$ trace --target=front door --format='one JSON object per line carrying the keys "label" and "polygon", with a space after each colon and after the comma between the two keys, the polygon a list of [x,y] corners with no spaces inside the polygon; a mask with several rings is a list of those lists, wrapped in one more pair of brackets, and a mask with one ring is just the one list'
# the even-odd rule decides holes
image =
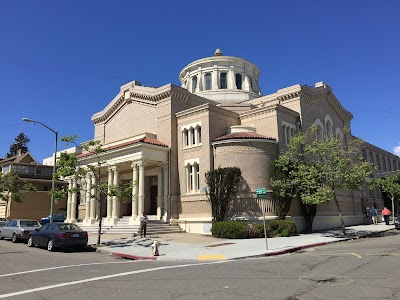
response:
{"label": "front door", "polygon": [[157,215],[157,185],[153,185],[155,186],[151,186],[150,193],[150,212],[147,214],[152,215]]}

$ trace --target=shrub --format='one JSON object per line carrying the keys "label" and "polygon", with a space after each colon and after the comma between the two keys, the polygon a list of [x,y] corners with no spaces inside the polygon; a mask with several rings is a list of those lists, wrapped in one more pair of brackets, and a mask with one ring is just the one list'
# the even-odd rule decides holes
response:
{"label": "shrub", "polygon": [[267,233],[268,237],[285,237],[292,236],[297,234],[297,229],[295,224],[293,221],[285,220],[273,220],[268,224]]}
{"label": "shrub", "polygon": [[262,224],[249,224],[248,228],[248,232],[249,238],[260,238],[264,237],[264,225]]}
{"label": "shrub", "polygon": [[243,222],[235,221],[223,221],[221,222],[217,222],[212,225],[211,232],[214,237],[220,238],[237,239],[241,239],[248,238],[248,227],[247,223]]}

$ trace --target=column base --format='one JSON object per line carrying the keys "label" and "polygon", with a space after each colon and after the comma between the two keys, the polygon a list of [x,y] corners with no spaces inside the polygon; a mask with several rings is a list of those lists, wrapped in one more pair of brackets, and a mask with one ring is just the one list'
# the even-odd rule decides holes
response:
{"label": "column base", "polygon": [[129,225],[140,225],[140,216],[131,216],[129,219]]}
{"label": "column base", "polygon": [[75,219],[70,219],[69,218],[68,223],[74,223],[74,224],[78,221]]}
{"label": "column base", "polygon": [[84,219],[83,221],[83,225],[91,225],[95,224],[96,220],[95,218],[87,218],[89,219]]}
{"label": "column base", "polygon": [[117,217],[108,217],[104,219],[104,225],[109,226],[115,226],[118,222],[120,219]]}

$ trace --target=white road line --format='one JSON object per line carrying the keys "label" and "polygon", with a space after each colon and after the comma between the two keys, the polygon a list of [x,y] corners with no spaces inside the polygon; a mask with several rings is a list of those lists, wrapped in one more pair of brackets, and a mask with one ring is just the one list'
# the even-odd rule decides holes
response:
{"label": "white road line", "polygon": [[58,269],[75,267],[86,266],[94,265],[111,264],[118,264],[127,263],[131,263],[134,261],[127,261],[125,262],[109,262],[97,263],[83,264],[69,265],[54,267],[45,268],[26,271],[17,272],[15,273],[1,274],[0,277],[4,277],[18,275],[32,273],[45,271]]}
{"label": "white road line", "polygon": [[169,266],[153,268],[133,271],[114,274],[110,275],[102,276],[86,279],[75,281],[68,282],[52,285],[37,288],[11,293],[0,295],[0,298],[5,298],[10,297],[42,291],[66,286],[79,284],[89,282],[102,280],[112,278],[130,275],[149,272],[154,271],[164,270],[176,268],[181,268],[185,267],[205,265],[214,264],[221,264],[229,261],[216,261],[218,262],[197,263],[181,265]]}

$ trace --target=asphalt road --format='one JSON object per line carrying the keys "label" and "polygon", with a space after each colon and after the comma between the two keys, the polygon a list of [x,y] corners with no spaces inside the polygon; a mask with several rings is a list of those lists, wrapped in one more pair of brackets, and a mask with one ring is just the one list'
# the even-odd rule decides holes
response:
{"label": "asphalt road", "polygon": [[14,244],[9,241],[0,240],[0,298],[15,299],[202,299],[284,299],[288,300],[309,299],[400,299],[400,231],[390,231],[378,237],[342,242],[286,255],[264,258],[214,262],[186,262],[134,261],[120,260],[108,255],[91,252],[61,252],[50,253],[43,249],[29,248],[23,243]]}

